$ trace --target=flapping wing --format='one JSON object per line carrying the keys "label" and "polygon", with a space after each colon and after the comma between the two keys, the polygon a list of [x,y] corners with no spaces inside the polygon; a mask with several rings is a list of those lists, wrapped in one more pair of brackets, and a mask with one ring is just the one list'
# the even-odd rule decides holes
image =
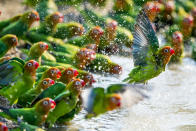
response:
{"label": "flapping wing", "polygon": [[[156,53],[159,47],[159,44],[158,39],[154,30],[152,26],[150,21],[145,12],[145,10],[142,10],[138,16],[136,21],[134,35],[133,48],[133,52],[134,66],[141,65],[141,66],[147,64],[147,61],[153,59],[154,56],[152,55]],[[151,57],[153,57],[152,58],[148,58]]]}

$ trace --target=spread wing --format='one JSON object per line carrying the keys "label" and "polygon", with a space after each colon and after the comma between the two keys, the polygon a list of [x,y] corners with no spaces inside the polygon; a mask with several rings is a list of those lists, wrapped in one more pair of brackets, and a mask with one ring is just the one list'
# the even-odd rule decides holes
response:
{"label": "spread wing", "polygon": [[154,57],[153,55],[158,51],[159,45],[158,39],[154,30],[152,26],[150,21],[145,12],[145,10],[142,10],[138,16],[136,21],[134,34],[133,49],[133,53],[132,51],[134,61],[134,65],[136,66],[140,65],[141,66],[145,65],[149,62],[147,61],[152,61],[153,63]]}

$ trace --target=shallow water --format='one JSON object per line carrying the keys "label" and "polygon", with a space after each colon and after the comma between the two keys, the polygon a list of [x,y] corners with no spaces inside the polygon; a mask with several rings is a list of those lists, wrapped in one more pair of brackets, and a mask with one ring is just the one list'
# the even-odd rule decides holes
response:
{"label": "shallow water", "polygon": [[[127,131],[127,130],[136,131],[192,131],[196,130],[196,120],[195,122],[196,114],[196,63],[192,59],[188,58],[184,58],[182,65],[171,65],[167,67],[166,71],[157,77],[153,79],[148,82],[148,88],[150,89],[147,93],[150,97],[150,99],[146,99],[142,101],[130,108],[125,108],[109,112],[105,114],[89,120],[85,120],[84,117],[85,112],[83,111],[73,120],[72,125],[68,128],[69,130],[78,129],[84,131],[94,131],[92,130],[104,131],[108,130],[115,131],[120,131],[118,130]],[[116,62],[123,66],[123,71],[122,76],[118,77],[95,75],[98,80],[97,84],[95,84],[95,87],[99,86],[104,87],[112,83],[118,83],[125,78],[133,67],[133,63],[131,58],[123,57],[112,56],[111,59]]]}

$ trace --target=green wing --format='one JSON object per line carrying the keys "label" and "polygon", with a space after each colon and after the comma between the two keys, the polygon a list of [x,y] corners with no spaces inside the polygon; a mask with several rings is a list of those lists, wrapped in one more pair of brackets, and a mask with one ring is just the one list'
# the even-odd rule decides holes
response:
{"label": "green wing", "polygon": [[152,26],[149,19],[148,18],[144,10],[142,10],[138,16],[136,21],[134,35],[133,48],[133,52],[134,65],[136,66],[138,65],[143,66],[147,64],[149,62],[155,62],[154,59],[154,55],[157,51],[159,47],[159,44],[158,39]]}
{"label": "green wing", "polygon": [[60,82],[56,83],[43,91],[38,97],[33,100],[32,105],[33,105],[38,101],[44,98],[49,97],[52,99],[53,99],[58,95],[64,91],[66,87],[65,84],[64,84]]}
{"label": "green wing", "polygon": [[18,58],[13,58],[0,64],[0,86],[7,86],[14,82],[16,82],[18,78],[20,78],[22,76],[23,72],[24,61]]}

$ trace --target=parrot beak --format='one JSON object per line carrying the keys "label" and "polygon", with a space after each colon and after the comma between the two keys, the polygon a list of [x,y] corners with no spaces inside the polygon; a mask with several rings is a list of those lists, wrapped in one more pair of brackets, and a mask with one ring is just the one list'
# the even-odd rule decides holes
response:
{"label": "parrot beak", "polygon": [[82,80],[81,79],[81,83],[82,87],[84,87],[86,83]]}
{"label": "parrot beak", "polygon": [[175,52],[171,47],[170,52],[170,53],[172,56]]}
{"label": "parrot beak", "polygon": [[60,71],[58,71],[57,74],[57,78],[60,78],[61,76],[62,75]]}
{"label": "parrot beak", "polygon": [[54,80],[50,80],[50,84],[53,85],[55,84],[55,81]]}
{"label": "parrot beak", "polygon": [[64,20],[64,16],[61,14],[60,13],[59,23],[62,23]]}
{"label": "parrot beak", "polygon": [[48,50],[48,46],[49,47],[47,43],[45,46],[45,50]]}
{"label": "parrot beak", "polygon": [[121,103],[120,100],[117,104],[117,107],[121,107]]}
{"label": "parrot beak", "polygon": [[36,70],[39,66],[39,63],[35,61],[34,64]]}
{"label": "parrot beak", "polygon": [[75,77],[79,75],[77,74],[79,74],[77,70],[74,70],[74,75]]}
{"label": "parrot beak", "polygon": [[52,110],[53,109],[54,109],[56,105],[55,101],[54,100],[50,100]]}
{"label": "parrot beak", "polygon": [[40,19],[39,14],[36,18],[36,21],[39,21]]}

